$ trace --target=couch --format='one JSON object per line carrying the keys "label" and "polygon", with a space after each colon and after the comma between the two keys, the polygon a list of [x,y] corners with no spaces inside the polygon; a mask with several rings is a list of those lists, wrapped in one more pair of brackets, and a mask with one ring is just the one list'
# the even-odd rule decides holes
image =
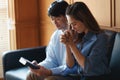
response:
{"label": "couch", "polygon": [[4,52],[3,55],[2,60],[3,58],[3,72],[4,80],[25,80],[27,74],[28,68],[20,63],[19,60],[20,57],[23,57],[31,61],[33,60],[37,60],[35,61],[40,62],[44,59],[45,59],[46,55],[45,52],[45,48],[47,47],[43,46],[40,46],[42,47],[28,48],[22,49],[11,51]]}
{"label": "couch", "polygon": [[[25,65],[24,67],[20,62],[19,64],[19,59],[20,57],[24,57],[30,60],[30,61],[35,60],[38,62],[42,61],[46,57],[45,50],[46,47],[44,46],[40,46],[42,47],[30,48],[22,49],[11,51],[4,52],[3,55],[2,59],[3,63],[3,69],[4,79],[7,80],[25,80],[27,73],[28,69]],[[109,46],[108,54],[111,71],[110,75],[108,76],[109,78],[109,80],[120,80],[120,32],[116,32],[107,30],[105,30],[106,34],[110,37],[108,37],[109,39],[109,43],[108,48]],[[94,78],[94,77],[90,80],[96,80]],[[104,79],[102,80],[106,80],[108,79]],[[89,80],[91,79],[87,79]]]}

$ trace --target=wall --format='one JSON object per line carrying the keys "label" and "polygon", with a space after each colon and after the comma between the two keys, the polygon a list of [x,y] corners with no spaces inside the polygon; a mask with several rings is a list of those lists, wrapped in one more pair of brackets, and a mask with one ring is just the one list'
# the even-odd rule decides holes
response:
{"label": "wall", "polygon": [[120,22],[119,24],[120,20],[120,14],[119,16],[120,12],[120,7],[119,3],[120,5],[120,0],[73,0],[73,2],[79,1],[83,1],[85,4],[86,2],[86,4],[89,8],[96,19],[98,22],[100,26],[101,24],[101,28],[106,29],[114,30],[115,31],[120,32]]}
{"label": "wall", "polygon": [[[12,46],[11,46],[12,48],[10,49],[19,49],[24,48],[35,47],[39,46],[39,28],[38,30],[39,26],[39,20],[38,5],[38,1],[40,0],[9,0],[9,18],[11,19],[13,23],[10,24],[14,26],[15,27],[11,30],[10,31],[11,34],[10,37],[11,40],[10,41]],[[29,5],[28,3],[29,1]]]}

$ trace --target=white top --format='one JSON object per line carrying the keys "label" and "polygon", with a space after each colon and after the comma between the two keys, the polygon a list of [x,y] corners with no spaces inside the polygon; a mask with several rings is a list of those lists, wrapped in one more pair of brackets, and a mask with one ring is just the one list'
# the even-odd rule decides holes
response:
{"label": "white top", "polygon": [[65,60],[66,56],[66,50],[65,52],[66,49],[64,44],[60,42],[60,35],[64,33],[60,30],[56,30],[51,37],[49,44],[47,47],[46,52],[46,59],[42,62],[39,64],[41,65],[48,69],[52,70],[53,75],[57,75],[60,74],[65,70],[66,66],[66,58]]}

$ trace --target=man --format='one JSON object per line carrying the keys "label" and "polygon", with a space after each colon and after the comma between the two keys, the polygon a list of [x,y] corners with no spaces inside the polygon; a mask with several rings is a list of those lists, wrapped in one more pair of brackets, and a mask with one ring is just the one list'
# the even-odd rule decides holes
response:
{"label": "man", "polygon": [[65,16],[65,12],[68,5],[68,3],[64,1],[56,1],[54,2],[50,5],[50,6],[48,10],[48,15],[51,19],[52,23],[57,27],[57,29],[53,34],[51,37],[49,44],[47,47],[46,52],[46,59],[38,64],[36,62],[32,62],[41,68],[39,69],[31,69],[30,67],[30,72],[27,77],[27,80],[72,80],[71,77],[67,77],[61,76],[65,74],[64,72],[66,68],[66,58],[65,60],[66,56],[65,45],[60,42],[60,35],[63,34],[64,30],[68,29],[67,28],[67,20]]}

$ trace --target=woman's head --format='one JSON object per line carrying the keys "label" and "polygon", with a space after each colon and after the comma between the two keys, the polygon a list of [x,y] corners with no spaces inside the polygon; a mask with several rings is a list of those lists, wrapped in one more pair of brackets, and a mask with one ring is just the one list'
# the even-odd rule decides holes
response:
{"label": "woman's head", "polygon": [[72,4],[67,7],[66,14],[68,20],[68,24],[72,26],[73,29],[80,33],[83,31],[83,32],[86,31],[91,31],[97,33],[98,33],[102,30],[99,28],[99,26],[97,22],[92,14],[89,9],[85,4],[86,3],[80,2],[76,2]]}
{"label": "woman's head", "polygon": [[52,23],[58,28],[56,29],[60,29],[63,30],[67,28],[67,20],[65,15],[66,9],[68,5],[69,4],[65,1],[54,1],[50,6],[48,9],[48,15],[51,19]]}

